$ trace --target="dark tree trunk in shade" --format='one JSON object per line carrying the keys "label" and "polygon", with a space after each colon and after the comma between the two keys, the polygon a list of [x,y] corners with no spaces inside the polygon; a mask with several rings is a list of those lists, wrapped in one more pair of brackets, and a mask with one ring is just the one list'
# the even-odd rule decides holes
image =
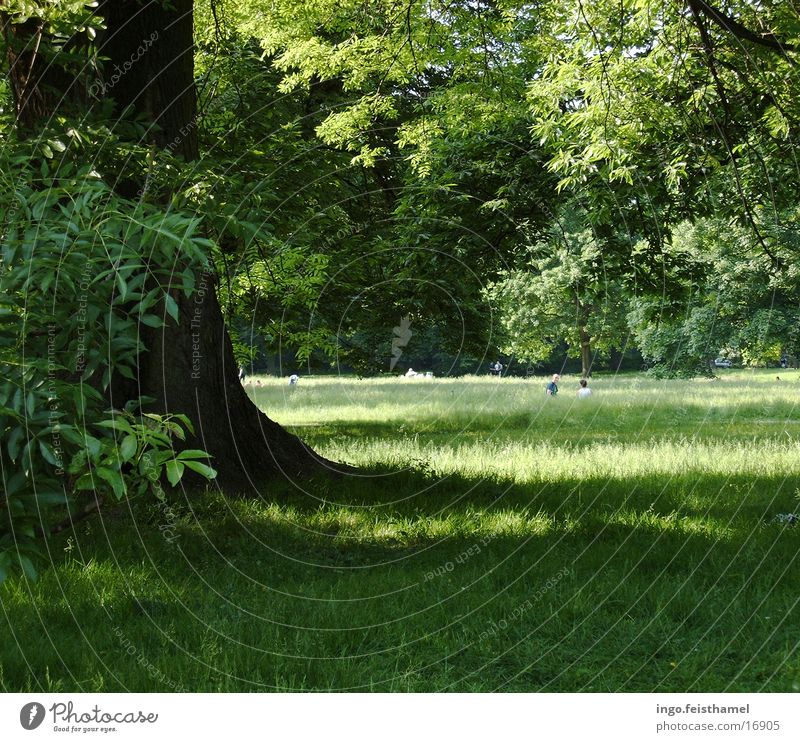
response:
{"label": "dark tree trunk in shade", "polygon": [[300,441],[262,413],[248,397],[239,379],[231,343],[217,298],[212,274],[200,274],[195,291],[188,299],[181,294],[175,296],[179,309],[179,325],[168,319],[167,327],[157,330],[148,329],[148,337],[144,340],[150,350],[141,358],[137,393],[156,398],[153,407],[160,412],[183,412],[193,420],[196,437],[188,442],[189,447],[201,447],[213,455],[213,465],[219,472],[218,482],[230,492],[246,494],[257,491],[258,485],[277,476],[296,478],[322,469],[324,462]]}
{"label": "dark tree trunk in shade", "polygon": [[[143,338],[147,351],[140,359],[138,387],[123,381],[113,388],[115,406],[134,394],[154,397],[156,411],[187,414],[194,422],[196,437],[186,445],[206,449],[213,457],[212,463],[218,472],[218,483],[230,492],[253,493],[260,483],[279,476],[295,477],[319,471],[328,463],[257,409],[242,387],[230,340],[216,294],[213,274],[197,275],[196,293],[188,298],[176,294],[179,311],[178,324],[167,318],[167,327],[157,330],[144,328]],[[194,84],[192,0],[174,0],[170,3],[109,0],[103,7],[108,26],[99,42],[101,56],[107,56],[102,91],[114,100],[118,116],[129,107],[155,125],[148,132],[148,141],[190,162],[198,157],[196,88]],[[120,183],[120,190],[142,188],[143,183]]]}
{"label": "dark tree trunk in shade", "polygon": [[108,27],[98,36],[98,52],[107,59],[98,88],[101,94],[115,101],[117,115],[121,115],[127,107],[150,124],[147,135],[148,141],[188,161],[198,158],[197,115],[197,99],[194,79],[193,0],[106,0],[102,9]]}
{"label": "dark tree trunk in shade", "polygon": [[[3,4],[0,0],[0,30],[8,41],[11,90],[20,132],[33,134],[57,112],[70,113],[85,111],[92,96],[113,98],[118,117],[127,109],[154,124],[146,134],[148,142],[190,162],[198,156],[196,91],[194,85],[192,0],[142,0],[107,0],[100,9],[108,24],[97,40],[100,54],[106,58],[102,78],[87,84],[83,71],[65,69],[62,59],[46,58],[52,47],[39,41],[44,25],[34,19],[22,24],[13,24],[2,14]],[[142,395],[154,398],[155,410],[189,414],[197,434],[186,445],[208,451],[219,474],[218,483],[232,493],[252,494],[259,483],[281,476],[294,477],[321,470],[327,464],[296,438],[260,412],[248,397],[238,379],[236,364],[211,275],[198,276],[198,293],[188,298],[175,296],[179,306],[179,323],[168,320],[168,326],[160,330],[142,327],[145,350],[139,360],[139,376],[136,382],[114,378],[110,392],[112,405],[119,406]],[[122,195],[134,195],[145,183],[133,180],[114,184]],[[75,46],[88,43],[84,36],[67,42]]]}
{"label": "dark tree trunk in shade", "polygon": [[[53,115],[60,109],[87,103],[85,91],[80,88],[77,68],[72,70],[61,64],[54,63],[54,53],[45,36],[46,30],[44,22],[36,18],[17,24],[11,22],[11,18],[3,13],[4,1],[0,0],[0,32],[5,40],[10,93],[16,116],[16,124],[22,132],[30,131],[48,124]],[[87,43],[86,38],[76,37],[64,44],[64,51],[71,51]]]}

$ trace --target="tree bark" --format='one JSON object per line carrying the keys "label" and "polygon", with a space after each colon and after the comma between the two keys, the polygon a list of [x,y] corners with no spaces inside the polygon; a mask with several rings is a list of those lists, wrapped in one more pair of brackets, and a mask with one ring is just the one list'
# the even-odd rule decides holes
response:
{"label": "tree bark", "polygon": [[199,153],[197,126],[197,99],[194,78],[193,0],[106,0],[102,8],[107,27],[98,37],[98,53],[108,59],[95,89],[100,96],[114,100],[116,114],[121,117],[128,107],[148,123],[147,137],[150,142],[188,161],[197,160]]}
{"label": "tree bark", "polygon": [[[0,30],[8,43],[9,78],[20,132],[39,130],[56,113],[84,112],[93,98],[113,99],[115,112],[120,119],[131,112],[150,124],[145,137],[150,144],[190,162],[198,157],[197,106],[194,78],[193,0],[107,0],[99,10],[106,19],[106,30],[97,36],[98,52],[107,59],[101,78],[88,87],[81,76],[71,73],[43,40],[44,24],[36,18],[21,24],[11,23],[0,0]],[[179,308],[178,323],[168,320],[167,326],[158,330],[143,327],[138,379],[112,379],[109,395],[113,406],[121,407],[129,400],[152,396],[156,411],[187,414],[193,421],[196,435],[187,437],[186,446],[210,452],[220,485],[233,494],[258,493],[260,484],[277,477],[291,478],[321,471],[332,466],[260,411],[249,398],[239,380],[233,350],[215,290],[215,276],[208,274],[198,276],[196,293],[189,297],[174,295]],[[123,196],[132,196],[146,187],[141,177],[129,179],[123,166],[115,189]],[[67,44],[80,45],[86,41],[78,34]]]}
{"label": "tree bark", "polygon": [[[9,85],[16,116],[16,126],[24,132],[45,126],[56,112],[65,108],[67,104],[85,100],[76,82],[77,78],[65,65],[54,63],[54,54],[50,43],[42,43],[45,38],[45,24],[41,19],[31,18],[22,23],[13,23],[11,18],[4,10],[5,1],[0,0],[0,32],[5,43]],[[85,41],[76,36],[64,45],[64,52],[76,49]]]}
{"label": "tree bark", "polygon": [[[260,411],[250,399],[238,378],[238,369],[215,289],[215,277],[209,273],[199,275],[195,291],[190,297],[175,295],[179,310],[179,323],[168,320],[167,326],[158,330],[149,329],[145,342],[149,350],[141,356],[136,394],[155,397],[152,407],[159,412],[180,412],[190,416],[196,434],[187,438],[187,447],[204,449],[213,456],[212,464],[218,472],[218,483],[230,493],[256,494],[263,483],[278,477],[292,479],[320,471],[330,464]],[[114,405],[124,404],[125,398]]]}
{"label": "tree bark", "polygon": [[[218,472],[218,483],[231,493],[257,493],[261,483],[279,476],[292,478],[320,471],[329,464],[264,414],[251,402],[240,381],[231,343],[215,291],[215,278],[211,273],[197,276],[196,292],[190,298],[175,294],[179,309],[179,321],[158,330],[146,329],[143,338],[147,351],[141,355],[136,389],[118,379],[114,406],[122,405],[132,393],[154,397],[156,411],[187,414],[195,425],[195,435],[187,438],[187,446],[202,448],[212,455],[212,464]],[[118,116],[130,109],[152,123],[147,136],[154,145],[188,161],[198,158],[197,107],[194,79],[193,0],[172,0],[171,4],[133,0],[108,0],[103,8],[108,28],[99,41],[99,50],[108,60],[100,90],[113,99]],[[128,191],[144,187],[141,182],[120,181],[118,190]]]}

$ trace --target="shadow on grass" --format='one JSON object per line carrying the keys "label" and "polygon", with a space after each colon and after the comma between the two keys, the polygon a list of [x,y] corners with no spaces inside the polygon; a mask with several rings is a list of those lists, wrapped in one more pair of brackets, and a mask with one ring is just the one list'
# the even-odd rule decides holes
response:
{"label": "shadow on grass", "polygon": [[267,566],[285,581],[286,590],[292,594],[311,579],[322,582],[355,573],[402,571],[405,586],[425,583],[432,571],[441,577],[441,566],[478,555],[495,555],[485,566],[491,572],[510,555],[525,554],[525,562],[551,561],[556,553],[561,564],[586,557],[600,569],[607,560],[623,558],[646,569],[692,569],[711,552],[722,563],[741,561],[744,554],[759,558],[776,539],[800,544],[800,529],[770,523],[773,513],[790,506],[797,481],[776,478],[676,477],[669,481],[658,479],[565,480],[556,484],[521,484],[454,475],[446,478],[410,471],[371,478],[319,479],[306,482],[304,492],[285,482],[260,499],[229,498],[211,493],[174,496],[166,506],[137,502],[131,511],[120,507],[89,527],[91,536],[67,535],[60,542],[73,541],[68,558],[80,554],[81,564],[114,563],[121,573],[134,575],[138,566],[169,574],[177,561],[192,579],[199,579],[210,565],[235,579],[257,582]]}
{"label": "shadow on grass", "polygon": [[[703,657],[671,680],[668,689],[687,689],[725,649],[727,640],[715,627],[721,615],[731,636],[752,619],[746,647],[704,687],[723,690],[735,672],[756,656],[762,664],[745,675],[743,688],[755,688],[785,656],[792,622],[770,628],[770,653],[764,654],[757,630],[771,616],[789,616],[797,599],[789,566],[799,550],[800,529],[762,527],[749,498],[767,497],[742,480],[740,501],[716,502],[724,478],[710,478],[694,505],[670,490],[659,501],[636,496],[643,482],[566,482],[575,492],[456,476],[443,480],[417,471],[389,476],[382,491],[366,480],[314,480],[303,495],[286,482],[261,499],[226,498],[212,493],[175,497],[164,507],[141,502],[89,522],[51,544],[62,555],[36,586],[12,585],[0,597],[17,645],[0,660],[8,690],[26,687],[30,661],[47,689],[171,690],[167,678],[181,688],[243,690],[259,687],[402,690],[483,689],[612,689],[634,678],[633,689],[651,690],[673,670],[672,659],[693,658],[696,643]],[[782,483],[765,478],[760,485],[776,488]]]}
{"label": "shadow on grass", "polygon": [[551,434],[553,428],[539,429],[545,424],[559,425],[591,422],[596,429],[611,432],[624,420],[626,433],[652,428],[656,432],[667,432],[676,424],[696,429],[711,425],[720,426],[723,435],[736,435],[738,422],[759,422],[782,423],[794,427],[800,423],[796,404],[793,399],[713,405],[700,402],[686,402],[677,406],[674,402],[648,404],[640,399],[620,408],[619,400],[586,404],[579,400],[561,400],[507,412],[476,409],[472,411],[443,409],[439,411],[405,409],[376,421],[359,417],[333,417],[323,422],[286,422],[288,429],[296,428],[298,433],[330,430],[345,431],[355,437],[379,437],[402,428],[419,432],[456,433],[466,430],[485,433],[507,431],[517,433],[529,431]]}

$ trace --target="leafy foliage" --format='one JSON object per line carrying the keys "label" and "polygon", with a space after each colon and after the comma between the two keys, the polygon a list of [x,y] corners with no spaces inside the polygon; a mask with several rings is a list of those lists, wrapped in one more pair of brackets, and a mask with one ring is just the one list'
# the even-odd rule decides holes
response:
{"label": "leafy foliage", "polygon": [[0,527],[0,579],[13,564],[33,578],[39,548],[36,539],[103,502],[113,502],[148,492],[159,495],[162,472],[174,486],[186,467],[208,478],[215,472],[200,460],[207,455],[196,451],[173,453],[173,439],[183,439],[190,422],[183,415],[161,416],[136,412],[142,400],[121,400],[125,409],[108,409],[115,382],[121,378],[135,379],[144,328],[157,328],[178,319],[174,292],[192,293],[195,269],[204,263],[210,244],[198,234],[198,219],[127,201],[115,195],[94,170],[66,159],[60,164],[48,160],[37,142],[7,147],[0,155],[0,212],[4,214],[0,286],[0,463],[4,489]]}
{"label": "leafy foliage", "polygon": [[776,253],[788,266],[777,272],[768,256],[759,253],[752,232],[717,218],[679,225],[674,231],[671,251],[687,269],[675,277],[683,290],[670,301],[644,296],[633,299],[628,317],[635,342],[656,373],[710,373],[710,361],[722,350],[727,356],[752,365],[776,364],[784,353],[796,358],[800,352],[800,308],[796,299],[800,288],[796,266],[797,244],[797,224],[795,215],[783,214],[778,229],[770,228]]}
{"label": "leafy foliage", "polygon": [[[12,84],[0,90],[5,147],[0,155],[0,212],[3,216],[0,285],[0,459],[4,484],[0,579],[12,564],[33,575],[36,536],[85,511],[88,491],[108,502],[148,492],[160,497],[160,479],[176,486],[187,470],[208,478],[214,476],[201,451],[172,452],[191,423],[183,417],[150,415],[114,395],[120,380],[132,380],[148,333],[178,319],[176,296],[192,294],[197,269],[216,269],[238,360],[252,360],[256,336],[268,351],[290,347],[293,359],[342,358],[364,372],[383,370],[392,350],[392,329],[402,317],[411,317],[415,335],[405,356],[449,369],[448,350],[478,359],[492,346],[533,362],[549,356],[555,347],[611,349],[632,333],[636,345],[659,373],[703,373],[719,350],[757,365],[798,349],[797,205],[798,23],[790,4],[731,0],[718,9],[701,0],[599,0],[595,2],[389,2],[197,0],[196,13],[199,161],[188,166],[167,149],[150,148],[155,127],[132,110],[112,112],[113,101],[69,97],[71,121],[63,108],[20,145],[14,135]],[[102,8],[79,0],[4,2],[3,58],[11,61],[35,36],[39,64],[60,60],[88,91],[102,66],[93,38],[103,27]],[[136,202],[118,195],[139,188]]]}
{"label": "leafy foliage", "polygon": [[489,285],[486,292],[497,312],[503,336],[502,347],[503,352],[533,364],[547,359],[556,345],[563,343],[567,345],[570,355],[580,357],[583,347],[607,351],[613,347],[624,348],[627,329],[624,320],[627,287],[619,268],[606,261],[598,236],[589,228],[581,228],[579,215],[569,214],[568,219],[553,229],[549,239],[533,244],[529,249],[528,265],[524,268],[502,272],[499,280]]}

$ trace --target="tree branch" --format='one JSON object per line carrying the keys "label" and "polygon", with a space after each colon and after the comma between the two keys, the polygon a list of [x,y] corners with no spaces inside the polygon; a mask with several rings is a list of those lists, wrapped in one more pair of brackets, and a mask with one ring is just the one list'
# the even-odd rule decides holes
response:
{"label": "tree branch", "polygon": [[693,12],[700,12],[719,27],[732,34],[738,38],[776,51],[789,60],[788,53],[800,51],[797,46],[783,41],[772,33],[760,34],[753,31],[746,27],[738,21],[710,5],[704,0],[688,0],[688,5]]}

